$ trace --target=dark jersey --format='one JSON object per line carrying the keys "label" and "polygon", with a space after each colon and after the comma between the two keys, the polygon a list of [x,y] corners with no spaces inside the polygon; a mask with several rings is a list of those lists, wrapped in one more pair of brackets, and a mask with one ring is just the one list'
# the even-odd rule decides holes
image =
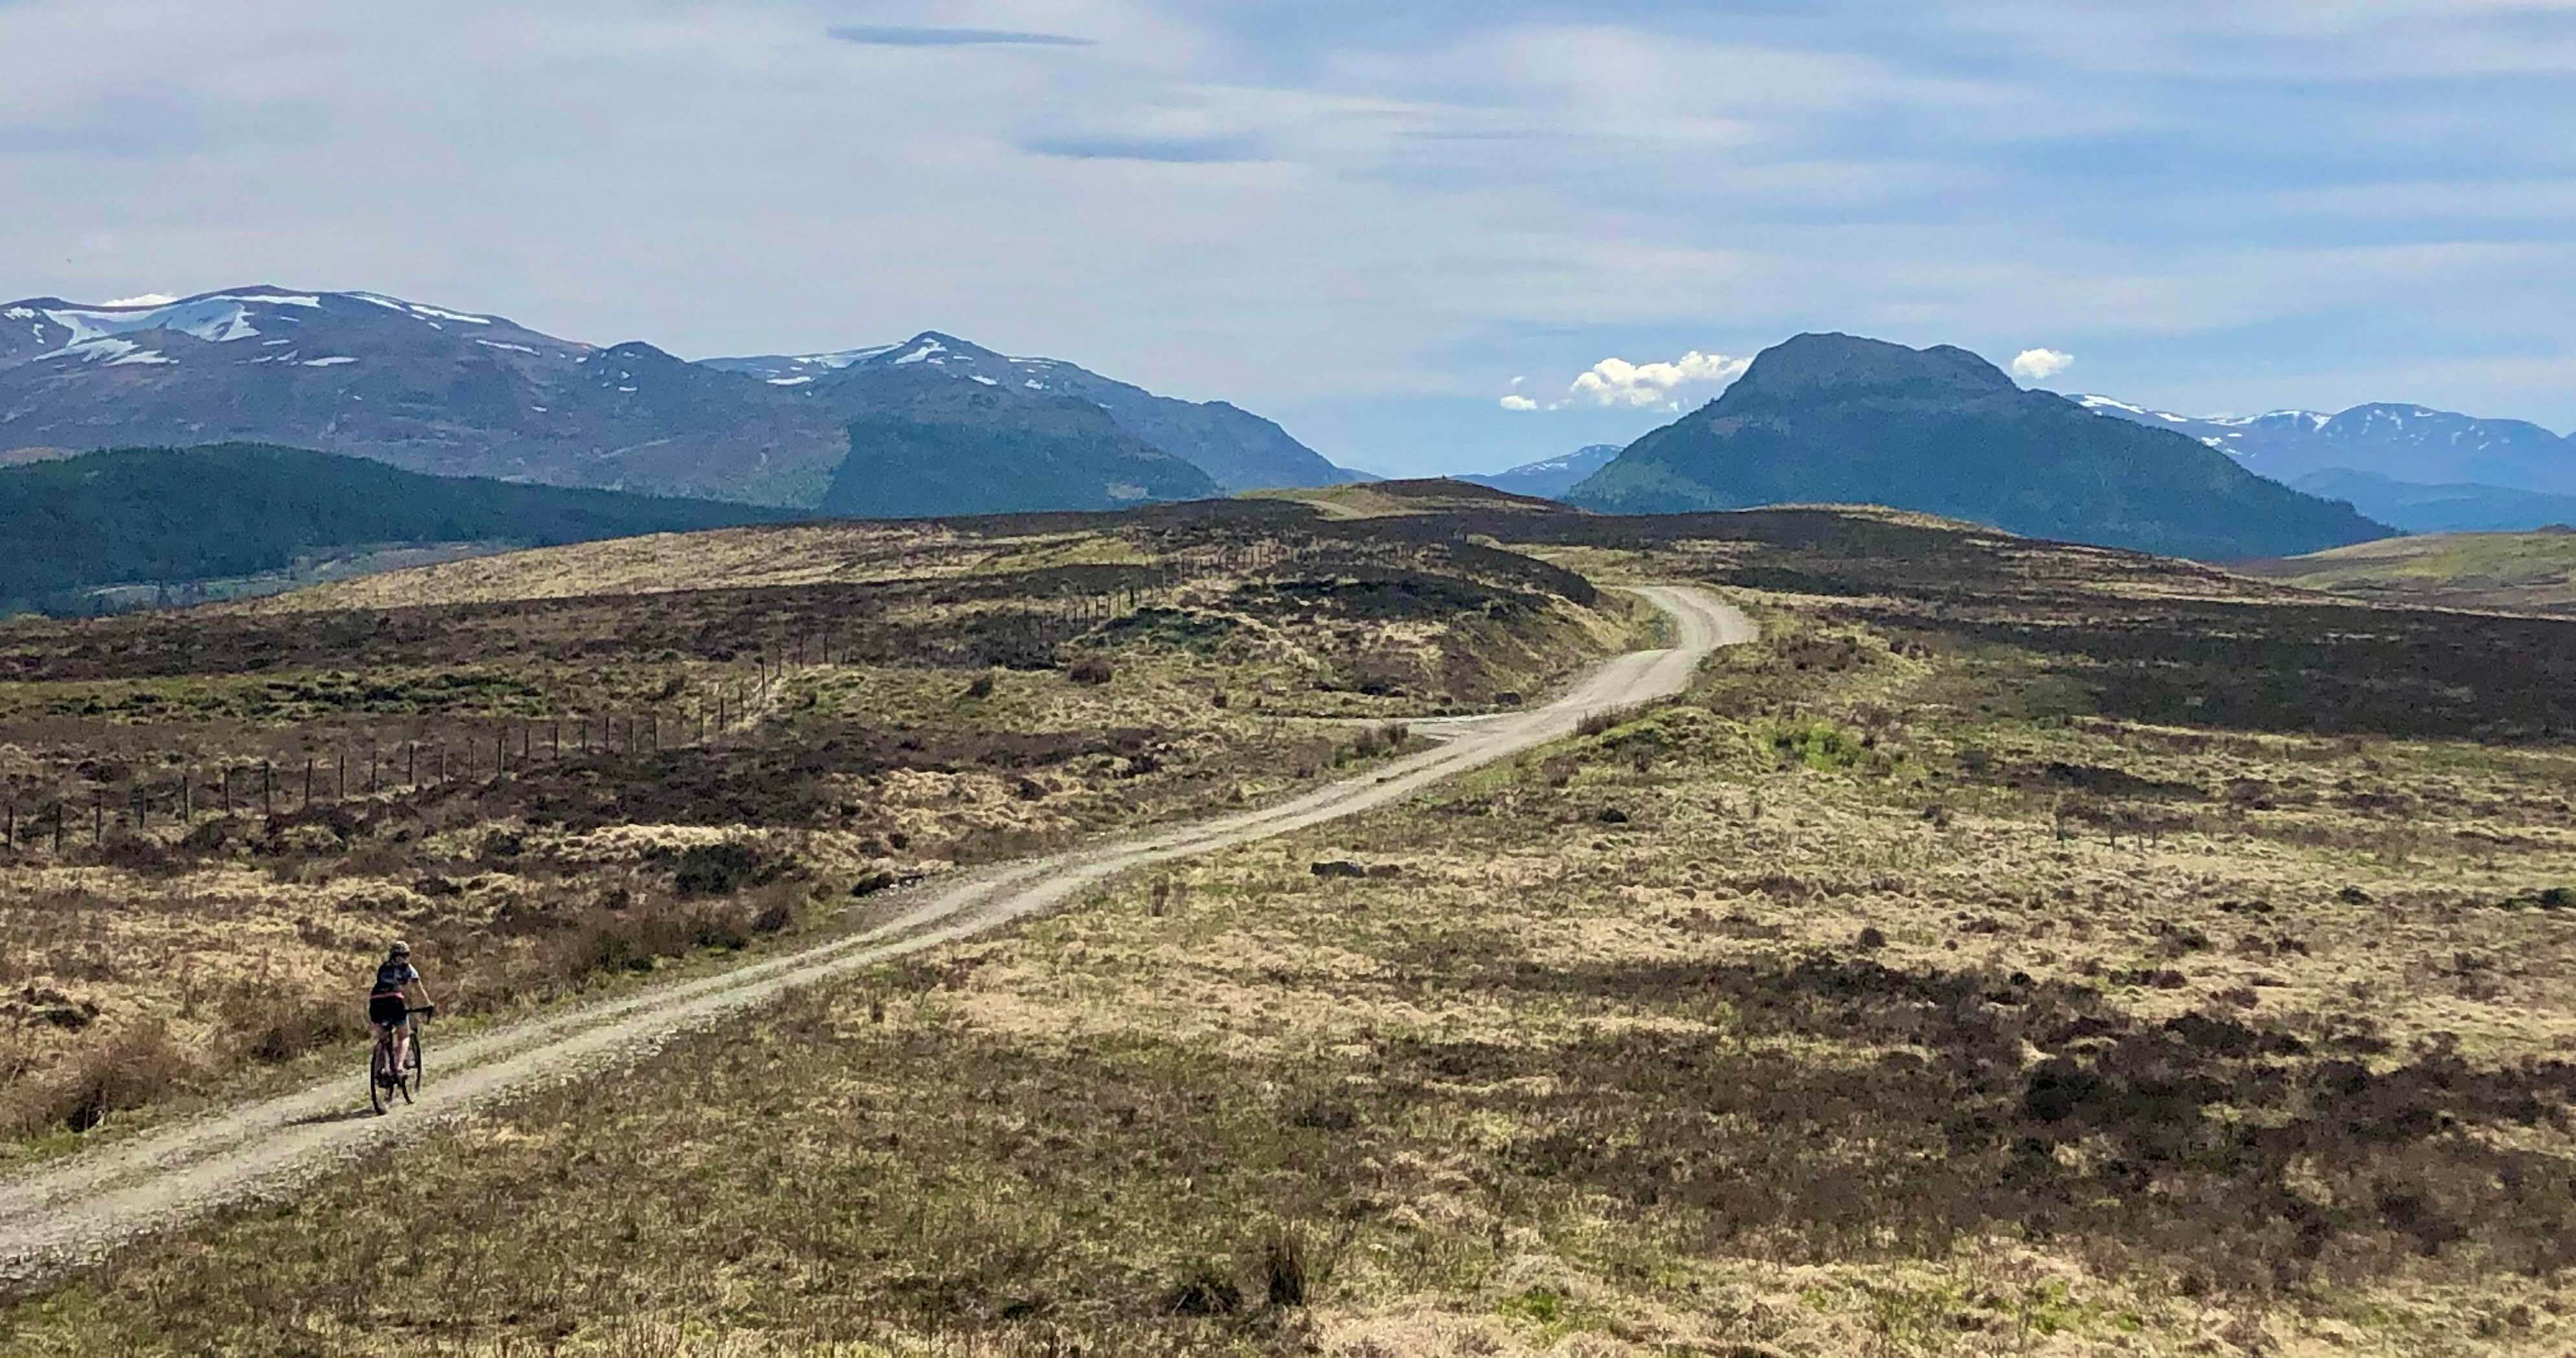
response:
{"label": "dark jersey", "polygon": [[398,991],[421,979],[420,973],[406,960],[389,960],[378,967],[373,992],[379,994]]}

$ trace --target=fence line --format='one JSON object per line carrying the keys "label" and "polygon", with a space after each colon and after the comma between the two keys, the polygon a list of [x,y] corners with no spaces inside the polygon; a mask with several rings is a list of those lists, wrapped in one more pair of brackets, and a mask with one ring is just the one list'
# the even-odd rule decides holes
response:
{"label": "fence line", "polygon": [[[1286,566],[1423,564],[1433,553],[1425,543],[1263,539],[1241,544],[1213,544],[1160,552],[1147,583],[1118,585],[1106,591],[1066,591],[1056,596],[1054,622],[1065,628],[1115,620],[1174,598],[1182,585],[1213,576],[1233,578]],[[546,725],[545,761],[562,762],[569,720],[574,754],[632,755],[665,751],[663,710],[653,707],[639,737],[635,714],[592,713],[497,719],[488,743],[466,729],[452,749],[445,738],[402,742],[402,791],[474,781],[484,751],[494,780],[539,763],[534,725]],[[678,716],[684,745],[704,746],[751,722],[754,705],[771,696],[792,666],[830,665],[836,650],[846,664],[852,649],[841,632],[797,630],[775,648],[764,642],[751,658],[752,677],[717,681]],[[175,782],[132,781],[117,802],[116,827],[146,834],[157,809],[189,828],[204,814],[232,817],[237,799],[249,810],[250,789],[236,793],[236,775],[247,784],[255,771],[259,815],[280,815],[280,769],[274,759],[219,762],[210,784],[193,763]],[[66,850],[75,799],[58,795],[23,807],[13,795],[0,805],[0,853],[29,850],[44,842],[58,855]],[[305,756],[295,811],[321,803],[315,785],[326,776],[333,804],[349,801],[351,750],[345,738],[325,771],[317,756]],[[386,769],[380,740],[366,742],[365,798],[383,796]],[[103,846],[109,826],[107,789],[90,791],[90,845]],[[1011,630],[1032,646],[1046,640],[1043,613],[1025,607],[1016,611]],[[211,809],[199,806],[200,783],[216,794]]]}
{"label": "fence line", "polygon": [[[289,806],[283,793],[295,788],[274,758],[217,761],[210,771],[191,762],[174,780],[134,779],[112,798],[106,787],[90,789],[87,847],[104,847],[110,828],[149,836],[155,816],[166,816],[184,830],[207,816],[226,819],[253,806],[263,819],[351,801],[352,742],[345,738],[334,753],[304,756],[299,789]],[[608,757],[658,754],[676,746],[666,739],[666,723],[677,721],[678,747],[711,745],[753,720],[755,707],[774,694],[790,665],[759,656],[753,678],[714,684],[712,694],[684,692],[677,715],[653,705],[646,713],[588,713],[577,716],[576,757],[594,754],[592,730],[597,725],[596,753]],[[401,794],[469,782],[483,769],[496,781],[544,763],[560,764],[565,756],[564,716],[459,720],[454,745],[438,735],[401,741]],[[14,796],[0,802],[0,852],[32,851],[47,845],[56,856],[81,845],[81,836],[67,831],[78,805],[78,796],[58,794],[23,804]],[[376,799],[386,792],[382,740],[364,741],[365,785],[359,799]],[[201,804],[200,789],[212,794],[211,804]],[[547,731],[541,745],[535,732],[540,725]],[[477,734],[489,723],[489,738]]]}

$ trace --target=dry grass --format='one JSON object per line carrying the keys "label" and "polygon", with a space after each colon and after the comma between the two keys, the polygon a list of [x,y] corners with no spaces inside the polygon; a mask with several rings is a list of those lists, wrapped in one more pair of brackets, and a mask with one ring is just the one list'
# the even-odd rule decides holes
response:
{"label": "dry grass", "polygon": [[[2576,1338],[2576,1066],[2576,851],[2564,798],[2576,769],[2528,675],[2463,676],[2390,735],[2355,729],[2379,706],[2288,702],[2324,647],[2414,645],[2406,628],[2339,627],[2226,578],[2104,555],[1869,536],[1943,530],[1890,522],[1814,550],[1814,520],[1768,519],[1736,538],[1563,547],[1588,567],[1731,579],[1762,609],[1767,641],[1714,662],[1697,689],[1402,809],[1126,882],[1079,909],[774,1008],[744,1029],[683,1044],[620,1083],[549,1092],[406,1153],[138,1250],[0,1319],[10,1351],[609,1353],[2039,1354],[2562,1353]],[[2232,675],[2201,656],[2150,688],[2108,636],[2192,632],[2218,603],[2281,625]],[[1006,674],[976,700],[1034,717],[1048,700]],[[428,1198],[399,1233],[377,1229],[377,1204]]]}
{"label": "dry grass", "polygon": [[2310,589],[2402,603],[2473,609],[2530,610],[2563,615],[2576,608],[2576,534],[2562,528],[2520,533],[2452,533],[2393,538],[2299,557],[2248,564],[2240,569]]}
{"label": "dry grass", "polygon": [[[15,624],[1,633],[0,798],[13,807],[19,848],[0,860],[0,1137],[24,1138],[92,1121],[78,1092],[130,1033],[165,1032],[188,1059],[109,1099],[121,1113],[147,1093],[214,1093],[242,1067],[300,1064],[356,1042],[359,995],[387,938],[407,937],[452,1016],[498,1015],[772,931],[829,925],[861,887],[1062,846],[1090,834],[1216,809],[1307,785],[1404,743],[1348,721],[1539,692],[1625,639],[1618,609],[1518,587],[1511,572],[1547,569],[1498,554],[1276,539],[1263,509],[1247,524],[968,529],[852,525],[611,544],[482,560],[450,603],[385,612],[324,610],[329,591],[291,604],[73,624]],[[828,557],[885,578],[855,593],[782,582]],[[740,851],[761,867],[711,890],[693,874],[712,853]],[[701,740],[695,717],[721,691],[726,722]],[[611,591],[563,598],[567,570]],[[305,802],[304,761],[318,756],[316,795]]]}
{"label": "dry grass", "polygon": [[[551,1092],[406,1154],[150,1247],[6,1317],[17,1350],[638,1353],[962,1352],[1523,1353],[2557,1353],[2576,1337],[2576,1072],[2560,1059],[2576,1023],[2576,852],[2560,801],[2576,762],[2556,744],[2389,738],[2139,721],[2075,650],[2001,646],[1921,587],[1875,594],[1770,591],[1765,645],[1721,658],[1687,699],[1613,717],[1555,749],[1398,811],[1128,882],[1080,909],[778,1007],[748,1029],[683,1045],[616,1088]],[[435,1164],[436,1202],[399,1234],[368,1222]],[[2188,610],[2205,590],[2118,574],[2087,585]],[[1664,556],[1660,569],[1791,569],[1734,547]]]}

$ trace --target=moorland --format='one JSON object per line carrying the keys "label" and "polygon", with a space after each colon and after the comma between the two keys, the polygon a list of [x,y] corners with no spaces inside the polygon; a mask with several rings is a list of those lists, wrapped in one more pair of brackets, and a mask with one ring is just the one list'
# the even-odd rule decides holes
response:
{"label": "moorland", "polygon": [[[1689,690],[1384,811],[1120,878],[1058,912],[805,993],[646,1059],[629,1077],[543,1091],[380,1152],[285,1199],[228,1209],[14,1301],[0,1322],[13,1351],[609,1353],[2546,1353],[2574,1340],[2576,847],[2576,624],[2344,600],[2208,567],[1875,510],[1789,509],[1619,520],[1391,487],[1334,507],[1277,501],[934,525],[749,529],[483,559],[164,620],[22,624],[0,637],[20,798],[80,800],[114,766],[278,762],[352,738],[413,742],[562,721],[755,694],[700,741],[536,760],[422,789],[129,832],[10,866],[9,953],[143,1012],[73,1030],[20,1018],[21,1069],[78,1070],[84,1044],[159,1030],[180,1065],[243,1050],[197,1097],[257,1077],[268,1007],[226,1025],[152,990],[205,944],[327,987],[391,926],[431,940],[482,1003],[532,1005],[660,946],[610,943],[636,920],[679,921],[664,969],[716,964],[738,931],[827,929],[856,886],[1264,796],[1425,737],[1393,723],[1527,700],[1643,630],[1610,586],[1696,581],[1756,615],[1762,638],[1713,657]],[[26,1102],[27,1155],[157,1115],[147,1106],[76,1135],[80,1102]],[[420,1201],[388,1232],[373,1206]]]}
{"label": "moorland", "polygon": [[1372,541],[1276,504],[1212,515],[1183,507],[1112,520],[1067,516],[924,525],[814,525],[584,544],[347,581],[265,601],[70,623],[23,619],[0,625],[0,853],[0,1124],[21,1138],[81,1132],[124,1110],[348,1046],[360,1027],[347,997],[387,938],[404,935],[439,974],[449,1015],[501,1016],[697,953],[737,950],[900,884],[1121,829],[1268,799],[1409,746],[1404,718],[1519,704],[1630,641],[1638,618],[1570,571],[1463,541]]}

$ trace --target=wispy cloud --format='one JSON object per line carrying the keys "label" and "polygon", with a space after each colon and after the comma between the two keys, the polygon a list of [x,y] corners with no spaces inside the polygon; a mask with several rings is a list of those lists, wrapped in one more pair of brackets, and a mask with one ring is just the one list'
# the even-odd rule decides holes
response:
{"label": "wispy cloud", "polygon": [[1017,144],[1023,149],[1039,155],[1078,160],[1121,160],[1184,164],[1233,163],[1269,159],[1268,151],[1258,138],[1241,135],[1195,136],[1164,136],[1108,134],[1094,135],[1074,134],[1024,139]]}
{"label": "wispy cloud", "polygon": [[1031,31],[956,27],[859,25],[830,27],[826,35],[837,40],[860,45],[906,47],[1019,46],[1085,47],[1094,45],[1093,40],[1070,35]]}

